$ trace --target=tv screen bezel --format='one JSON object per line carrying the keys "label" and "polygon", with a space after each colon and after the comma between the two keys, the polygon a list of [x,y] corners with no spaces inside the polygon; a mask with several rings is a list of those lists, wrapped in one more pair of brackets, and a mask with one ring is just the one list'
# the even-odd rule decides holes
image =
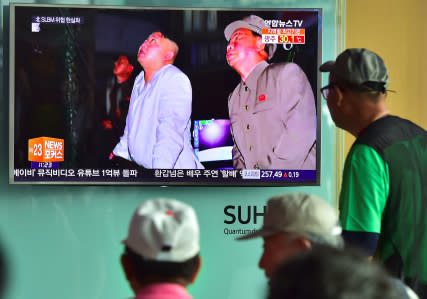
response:
{"label": "tv screen bezel", "polygon": [[316,132],[316,180],[302,181],[282,180],[284,181],[253,180],[249,179],[236,181],[230,180],[220,181],[198,180],[175,181],[170,178],[166,179],[162,179],[130,181],[86,181],[88,180],[64,181],[46,180],[42,181],[30,180],[16,180],[14,175],[15,167],[14,147],[15,111],[15,36],[15,8],[20,7],[49,8],[67,8],[90,9],[113,10],[195,10],[237,11],[255,11],[313,11],[318,13],[317,26],[317,61],[316,70],[318,67],[322,57],[322,23],[323,13],[322,8],[235,8],[217,7],[213,8],[199,7],[131,6],[89,5],[36,4],[30,4],[10,3],[10,20],[9,24],[10,28],[9,45],[9,184],[16,184],[74,185],[137,185],[160,186],[172,186],[176,185],[187,186],[266,186],[286,187],[303,186],[320,186],[321,164],[321,98],[319,90],[321,80],[321,76],[317,73],[314,93],[316,104],[317,121]]}

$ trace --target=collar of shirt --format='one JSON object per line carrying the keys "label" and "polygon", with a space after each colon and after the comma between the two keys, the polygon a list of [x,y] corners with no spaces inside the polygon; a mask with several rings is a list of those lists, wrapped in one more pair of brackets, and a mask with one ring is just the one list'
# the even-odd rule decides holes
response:
{"label": "collar of shirt", "polygon": [[173,298],[188,299],[192,299],[192,298],[187,291],[186,288],[181,285],[173,283],[155,283],[143,287],[138,291],[136,297],[133,299],[156,298],[162,299],[165,298]]}
{"label": "collar of shirt", "polygon": [[138,89],[138,92],[141,93],[144,88],[148,88],[148,86],[155,85],[162,73],[165,72],[169,68],[173,66],[170,64],[166,64],[156,71],[149,81],[145,81],[145,74],[144,70],[142,70],[136,79],[134,85],[136,85]]}
{"label": "collar of shirt", "polygon": [[377,119],[371,123],[366,127],[361,130],[358,134],[357,137],[360,137],[370,126],[376,122],[380,121],[389,117],[390,116],[392,115],[389,114],[387,114]]}
{"label": "collar of shirt", "polygon": [[[164,65],[156,71],[152,77],[152,79],[157,80],[157,79],[160,75],[160,74],[164,72],[169,68],[173,67],[172,64],[166,64]],[[151,79],[150,81],[152,81]]]}
{"label": "collar of shirt", "polygon": [[256,87],[257,81],[261,74],[269,64],[265,61],[264,60],[260,62],[256,65],[256,66],[251,72],[246,81],[242,83],[247,86],[250,90],[254,90]]}

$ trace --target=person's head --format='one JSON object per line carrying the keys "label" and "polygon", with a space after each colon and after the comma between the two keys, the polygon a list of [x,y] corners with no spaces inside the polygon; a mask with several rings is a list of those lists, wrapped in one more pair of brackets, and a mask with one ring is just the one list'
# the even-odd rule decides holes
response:
{"label": "person's head", "polygon": [[267,299],[314,299],[318,298],[327,299],[354,299],[358,298],[371,299],[377,299],[381,298],[394,299],[405,298],[403,293],[396,286],[383,268],[375,262],[369,262],[364,255],[357,252],[345,250],[341,250],[329,247],[320,247],[315,250],[305,252],[279,265],[270,281]]}
{"label": "person's head", "polygon": [[239,20],[235,21],[231,23],[225,28],[224,33],[226,39],[228,43],[226,57],[228,64],[239,73],[246,70],[251,70],[258,62],[272,58],[277,47],[277,44],[263,44],[261,35],[262,33],[262,28],[268,28],[263,19],[255,15],[251,15]]}
{"label": "person's head", "polygon": [[114,68],[113,73],[117,76],[122,76],[129,75],[132,73],[133,69],[134,68],[132,64],[130,64],[128,57],[124,55],[120,55],[114,64]]}
{"label": "person's head", "polygon": [[141,286],[157,282],[168,282],[180,284],[184,286],[194,282],[200,267],[199,246],[199,228],[197,219],[194,209],[190,206],[174,199],[160,199],[148,200],[141,204],[134,213],[129,226],[128,235],[123,242],[125,249],[121,257],[121,262],[127,279],[135,293]]}
{"label": "person's head", "polygon": [[276,196],[268,200],[267,207],[262,228],[255,232],[238,238],[238,240],[244,240],[259,237],[263,237],[264,244],[263,249],[263,253],[259,261],[259,267],[264,270],[266,276],[270,278],[278,265],[288,259],[303,251],[310,250],[315,248],[320,245],[325,245],[338,248],[342,248],[344,244],[341,235],[341,228],[338,223],[338,218],[336,212],[330,204],[315,195],[302,193],[293,193]]}
{"label": "person's head", "polygon": [[138,51],[138,56],[137,54],[138,61],[144,69],[146,71],[156,71],[166,64],[173,64],[178,52],[178,47],[176,43],[163,35],[161,32],[155,32],[150,34],[146,40],[142,43]]}
{"label": "person's head", "polygon": [[348,131],[354,135],[358,134],[360,130],[376,119],[388,113],[385,103],[386,93],[386,89],[389,83],[388,71],[383,60],[377,54],[362,48],[354,48],[346,50],[339,55],[335,61],[329,61],[321,65],[319,69],[322,72],[329,72],[329,81],[327,85],[321,89],[322,94],[326,101],[333,120],[337,126]]}

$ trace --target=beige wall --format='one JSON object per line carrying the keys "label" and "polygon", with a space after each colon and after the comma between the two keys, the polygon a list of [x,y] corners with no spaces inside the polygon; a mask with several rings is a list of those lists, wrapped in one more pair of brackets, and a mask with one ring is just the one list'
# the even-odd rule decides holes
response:
{"label": "beige wall", "polygon": [[[388,106],[391,113],[408,119],[427,129],[427,0],[346,0],[346,48],[362,47],[367,48],[379,54],[384,60],[389,70],[390,82],[389,89],[397,91],[388,95]],[[354,136],[347,133],[345,134],[346,152],[354,141]]]}

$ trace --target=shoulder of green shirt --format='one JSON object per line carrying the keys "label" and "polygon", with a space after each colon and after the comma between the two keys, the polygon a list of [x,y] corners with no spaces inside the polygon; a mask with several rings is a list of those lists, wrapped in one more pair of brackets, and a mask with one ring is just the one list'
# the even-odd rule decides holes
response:
{"label": "shoulder of green shirt", "polygon": [[381,228],[381,216],[387,200],[389,188],[389,177],[387,164],[373,148],[362,144],[355,144],[351,149],[346,159],[344,170],[339,203],[340,215],[340,220],[344,230],[379,233]]}

